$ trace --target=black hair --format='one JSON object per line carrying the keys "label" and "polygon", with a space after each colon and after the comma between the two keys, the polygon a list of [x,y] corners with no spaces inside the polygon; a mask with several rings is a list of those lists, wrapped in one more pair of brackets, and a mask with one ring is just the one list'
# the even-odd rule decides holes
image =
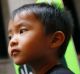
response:
{"label": "black hair", "polygon": [[70,15],[67,10],[63,9],[62,11],[62,9],[58,9],[55,5],[52,6],[48,4],[44,3],[40,3],[36,4],[35,3],[33,4],[27,4],[19,8],[14,11],[13,12],[11,18],[14,19],[15,15],[21,13],[23,11],[31,11],[37,18],[42,24],[44,26],[45,32],[47,35],[51,34],[57,31],[62,31],[63,32],[65,36],[65,40],[61,47],[59,48],[62,50],[59,50],[59,55],[61,58],[62,54],[63,56],[66,50],[66,48],[68,44],[69,40],[71,36],[72,30],[73,25],[71,16]]}

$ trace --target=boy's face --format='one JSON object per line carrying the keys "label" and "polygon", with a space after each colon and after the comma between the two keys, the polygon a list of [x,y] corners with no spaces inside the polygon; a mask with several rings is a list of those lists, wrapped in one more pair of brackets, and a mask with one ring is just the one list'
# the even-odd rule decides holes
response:
{"label": "boy's face", "polygon": [[46,51],[48,48],[49,50],[48,36],[45,35],[44,29],[42,25],[32,13],[27,13],[23,11],[24,12],[20,12],[22,13],[16,15],[13,20],[10,20],[8,30],[9,37],[8,52],[10,56],[16,64],[22,64],[32,62],[38,59],[39,60],[45,57]]}

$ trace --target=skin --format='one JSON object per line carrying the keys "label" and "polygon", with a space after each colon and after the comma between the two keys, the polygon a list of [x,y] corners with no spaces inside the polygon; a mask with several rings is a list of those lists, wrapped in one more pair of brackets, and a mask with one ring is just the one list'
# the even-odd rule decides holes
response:
{"label": "skin", "polygon": [[46,73],[49,69],[58,63],[58,59],[57,50],[62,44],[63,43],[65,38],[63,33],[60,31],[56,32],[52,35],[46,35],[44,29],[44,28],[40,22],[34,15],[34,14],[30,12],[26,12],[24,11],[19,14],[15,15],[14,19],[11,19],[9,22],[8,32],[9,36],[8,34],[9,38],[8,51],[10,57],[12,58],[15,63],[21,65],[19,64],[24,64],[26,63],[32,66],[32,69],[35,74],[42,74]]}

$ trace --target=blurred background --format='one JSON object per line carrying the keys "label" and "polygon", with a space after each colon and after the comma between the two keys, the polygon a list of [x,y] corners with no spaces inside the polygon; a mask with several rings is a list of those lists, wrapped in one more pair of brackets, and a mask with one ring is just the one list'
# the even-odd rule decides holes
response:
{"label": "blurred background", "polygon": [[[0,0],[0,74],[15,74],[15,70],[12,62],[9,58],[7,52],[7,42],[8,44],[7,37],[7,27],[9,19],[10,13],[15,9],[25,4],[32,3],[33,3],[37,0]],[[80,0],[63,0],[63,2],[66,8],[70,10],[72,16],[74,21],[74,29],[73,36],[74,42],[76,49],[76,51],[79,58],[80,54]]]}

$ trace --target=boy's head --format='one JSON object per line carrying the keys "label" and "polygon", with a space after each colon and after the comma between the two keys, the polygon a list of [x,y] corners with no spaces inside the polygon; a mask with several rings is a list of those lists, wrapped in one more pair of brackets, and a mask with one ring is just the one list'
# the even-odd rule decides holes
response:
{"label": "boy's head", "polygon": [[[25,5],[17,9],[12,13],[11,18],[9,24],[9,29],[8,27],[9,33],[9,40],[10,38],[9,42],[8,51],[10,55],[14,60],[17,64],[26,63],[26,62],[30,62],[35,59],[35,61],[38,60],[40,61],[41,58],[41,60],[49,56],[51,57],[53,54],[53,57],[58,56],[56,57],[61,57],[64,53],[65,51],[69,40],[72,32],[72,23],[71,19],[65,10],[60,10],[58,9],[54,6],[53,6],[43,3],[39,4],[31,4]],[[19,61],[21,61],[22,59],[22,62],[19,63]]]}

